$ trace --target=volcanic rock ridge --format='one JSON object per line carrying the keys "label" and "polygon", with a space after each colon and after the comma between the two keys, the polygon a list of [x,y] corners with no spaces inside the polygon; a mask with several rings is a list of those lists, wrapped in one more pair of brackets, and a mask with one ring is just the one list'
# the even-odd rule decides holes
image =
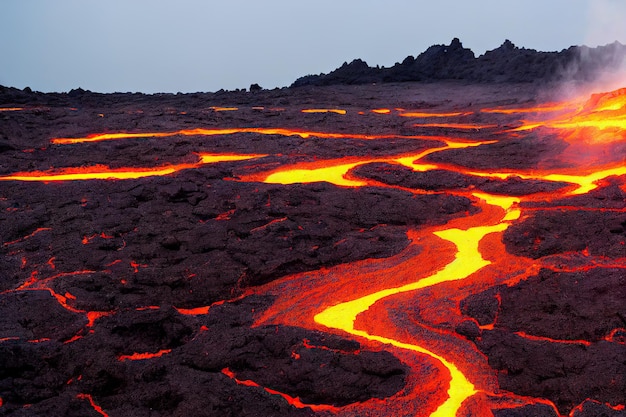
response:
{"label": "volcanic rock ridge", "polygon": [[294,87],[312,85],[318,86],[400,82],[415,81],[430,82],[444,80],[461,80],[480,83],[545,82],[568,80],[589,81],[606,72],[613,72],[622,68],[626,54],[626,46],[618,42],[592,48],[585,46],[572,46],[559,52],[543,52],[516,46],[508,39],[499,47],[477,57],[472,50],[464,47],[458,38],[454,38],[449,45],[433,45],[416,57],[408,56],[401,62],[389,67],[371,67],[361,59],[356,59],[339,67],[328,74],[308,75],[298,79],[291,85]]}

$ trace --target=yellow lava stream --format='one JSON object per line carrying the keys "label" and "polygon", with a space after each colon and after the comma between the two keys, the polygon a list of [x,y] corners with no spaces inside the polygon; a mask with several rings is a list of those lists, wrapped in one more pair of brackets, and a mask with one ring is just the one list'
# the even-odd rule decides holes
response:
{"label": "yellow lava stream", "polygon": [[554,174],[510,173],[494,173],[468,172],[469,175],[506,179],[512,176],[516,176],[523,179],[527,179],[544,180],[558,182],[566,182],[579,186],[568,194],[577,195],[585,194],[597,188],[596,182],[610,176],[617,176],[626,175],[626,165],[622,165],[616,167],[604,169],[603,170],[580,175],[568,174]]}
{"label": "yellow lava stream", "polygon": [[357,166],[371,163],[380,162],[393,163],[402,165],[417,171],[426,171],[438,168],[432,164],[420,164],[416,162],[428,155],[437,152],[448,149],[475,147],[485,144],[492,143],[492,141],[472,142],[460,142],[446,141],[446,146],[428,149],[418,154],[414,154],[395,157],[360,159],[353,162],[348,162],[340,163],[328,161],[326,165],[320,166],[316,165],[309,168],[293,168],[285,167],[270,174],[262,181],[267,183],[284,184],[304,183],[324,181],[340,186],[357,187],[368,185],[368,181],[347,178],[347,172]]}
{"label": "yellow lava stream", "polygon": [[186,129],[168,132],[106,133],[90,135],[85,137],[67,138],[54,138],[49,141],[53,144],[62,145],[124,139],[153,138],[162,138],[178,136],[209,136],[228,135],[240,133],[253,133],[265,135],[298,136],[304,139],[315,137],[325,139],[355,139],[368,140],[397,138],[402,139],[425,139],[425,136],[377,135],[371,135],[323,132],[278,128],[198,128],[194,129]]}
{"label": "yellow lava stream", "polygon": [[347,111],[342,109],[305,109],[300,111],[303,113],[334,113],[344,115],[348,112]]}
{"label": "yellow lava stream", "polygon": [[406,343],[378,335],[373,335],[354,327],[358,314],[365,312],[376,302],[386,297],[435,285],[444,282],[464,279],[492,262],[483,258],[478,248],[483,237],[491,233],[504,231],[509,226],[508,222],[520,217],[520,209],[512,209],[513,204],[519,202],[518,198],[494,196],[477,193],[473,196],[483,199],[489,204],[500,206],[505,210],[505,215],[500,222],[494,225],[474,227],[465,230],[457,229],[449,229],[433,233],[440,238],[456,244],[457,252],[453,261],[432,275],[406,285],[379,291],[354,300],[335,305],[316,315],[314,319],[317,323],[327,327],[344,331],[350,334],[385,344],[389,344],[399,348],[413,351],[427,355],[441,362],[449,370],[451,377],[448,392],[448,398],[430,417],[447,417],[454,416],[465,400],[478,392],[473,385],[460,371],[455,365],[436,353],[420,346]]}
{"label": "yellow lava stream", "polygon": [[352,163],[335,165],[326,167],[307,169],[294,169],[286,171],[279,171],[268,175],[264,182],[269,183],[282,184],[305,183],[311,182],[312,178],[315,181],[325,181],[336,185],[345,186],[353,186],[358,187],[367,185],[367,182],[359,180],[352,180],[345,177],[346,173],[353,168],[367,162],[360,161]]}
{"label": "yellow lava stream", "polygon": [[63,169],[47,171],[40,171],[17,173],[12,175],[0,177],[0,181],[9,181],[13,180],[22,181],[38,181],[42,182],[86,180],[136,179],[145,177],[169,175],[182,170],[197,168],[204,164],[247,160],[267,156],[254,154],[246,155],[208,154],[198,154],[199,162],[194,164],[186,164],[170,165],[152,168],[126,168],[112,169],[106,166],[99,165],[88,167]]}

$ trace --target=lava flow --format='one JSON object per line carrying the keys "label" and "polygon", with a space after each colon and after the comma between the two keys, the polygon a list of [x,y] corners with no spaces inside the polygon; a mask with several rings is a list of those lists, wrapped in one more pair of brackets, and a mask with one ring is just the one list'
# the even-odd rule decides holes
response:
{"label": "lava flow", "polygon": [[590,144],[601,143],[609,143],[626,139],[626,87],[612,92],[600,94],[595,94],[588,100],[571,112],[547,120],[533,121],[525,121],[523,125],[516,130],[520,131],[536,129],[541,127],[561,131],[561,135],[570,142],[582,141]]}
{"label": "lava flow", "polygon": [[[51,146],[19,156],[25,160],[49,153],[89,155],[85,148],[98,152],[161,149],[186,162],[152,166],[88,165],[3,173],[0,199],[7,274],[0,282],[0,315],[0,342],[0,357],[18,356],[26,371],[2,362],[11,378],[26,386],[34,368],[45,373],[59,362],[49,391],[31,395],[43,382],[36,378],[28,390],[0,385],[0,408],[10,410],[79,405],[106,417],[155,411],[161,415],[196,415],[210,409],[235,415],[315,413],[338,416],[502,416],[527,414],[589,416],[589,409],[623,410],[623,315],[620,297],[624,271],[626,167],[622,153],[626,142],[626,89],[592,96],[589,100],[528,106],[405,111],[386,102],[373,109],[318,107],[296,111],[301,118],[347,123],[349,128],[333,131],[288,127],[218,127],[139,130],[50,139]],[[359,120],[383,121],[394,129],[349,133],[352,114]],[[579,166],[572,154],[581,151],[595,156]],[[246,117],[245,107],[212,107],[213,112],[238,111]],[[411,118],[436,118],[443,123],[415,123]],[[282,117],[257,111],[267,107],[253,106],[255,117]],[[459,130],[458,137],[440,136],[441,129]],[[42,318],[29,304],[55,318]],[[333,113],[341,116],[303,116],[311,113]]]}
{"label": "lava flow", "polygon": [[[400,274],[384,269],[376,272],[380,280],[390,286],[334,305],[331,300],[321,301],[317,298],[313,305],[331,305],[314,314],[314,321],[327,328],[334,329],[368,340],[427,355],[438,361],[448,370],[450,377],[447,400],[440,404],[430,416],[454,416],[467,400],[479,392],[494,396],[487,386],[476,386],[470,381],[480,379],[475,375],[464,375],[455,363],[456,359],[449,359],[446,350],[435,352],[425,347],[388,336],[385,332],[375,333],[365,330],[377,317],[364,316],[375,303],[398,294],[415,291],[445,282],[467,279],[494,261],[484,259],[478,246],[489,233],[503,233],[510,224],[521,216],[521,211],[517,206],[523,199],[512,197],[502,197],[475,193],[474,197],[481,198],[488,204],[501,207],[504,211],[500,218],[477,219],[475,225],[461,229],[453,228],[432,232],[438,237],[454,243],[456,250],[455,259],[432,274],[406,284],[395,286],[394,281]],[[300,165],[278,170],[265,178],[265,182],[294,183],[327,181],[337,185],[352,187],[366,186],[368,182],[351,177],[348,173],[358,165],[381,161],[371,159],[352,163],[332,162],[318,163],[320,168],[305,168]],[[578,185],[564,192],[562,196],[585,194],[597,188],[600,180],[613,176],[626,176],[626,166],[620,164],[611,168],[602,167],[582,175],[564,174],[545,172],[500,174],[496,172],[480,173],[459,169],[460,172],[473,175],[506,178],[512,175],[522,178],[535,178],[547,181],[561,181]],[[292,313],[294,309],[282,294],[300,293],[308,286],[297,278],[289,278],[295,282],[293,290],[288,283],[280,283],[278,292],[273,293],[279,297],[275,307],[263,316],[262,323],[295,324],[293,318],[284,316],[283,310]],[[310,303],[312,297],[319,298],[317,287],[322,284],[316,283],[310,293],[298,296],[296,303],[301,303],[304,298]],[[362,271],[358,266],[345,272],[359,276],[370,273],[371,266],[364,266]],[[529,263],[524,272],[514,279],[521,280],[537,267]],[[348,276],[342,278],[342,272],[338,271],[336,280],[342,282],[353,282]],[[414,155],[405,159],[412,161],[409,167],[424,155]],[[561,110],[561,105],[540,108],[547,111]],[[337,289],[329,286],[328,293],[337,295]],[[385,161],[392,164],[401,162],[399,158]],[[620,107],[610,105],[609,110],[625,110]],[[436,125],[436,127],[454,127],[458,124]],[[556,125],[552,122],[551,127],[566,126],[571,124]],[[550,199],[558,199],[557,195],[549,195]],[[530,195],[528,201],[537,200]],[[425,170],[438,168],[426,166]],[[334,275],[331,270],[324,275]],[[462,368],[471,368],[467,363]],[[306,307],[299,305],[304,310],[309,311]],[[522,112],[539,111],[535,109]],[[469,225],[474,223],[468,218]],[[422,415],[415,409],[416,415]],[[618,122],[610,125],[619,126]]]}
{"label": "lava flow", "polygon": [[67,181],[96,179],[107,180],[117,179],[118,180],[170,175],[179,171],[197,168],[205,164],[246,160],[264,157],[265,155],[252,155],[198,154],[199,161],[194,164],[181,164],[150,168],[111,168],[106,166],[98,165],[88,167],[74,168],[66,168],[54,169],[46,171],[34,171],[17,173],[6,176],[0,176],[0,181],[38,181],[42,182],[59,181]]}

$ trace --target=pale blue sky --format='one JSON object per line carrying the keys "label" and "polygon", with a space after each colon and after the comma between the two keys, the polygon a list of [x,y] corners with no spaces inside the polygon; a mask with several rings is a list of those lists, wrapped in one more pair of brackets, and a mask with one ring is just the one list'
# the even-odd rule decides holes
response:
{"label": "pale blue sky", "polygon": [[287,86],[300,76],[312,73],[329,72],[346,61],[361,57],[371,65],[390,66],[410,55],[415,56],[433,44],[448,44],[455,36],[478,55],[497,47],[507,38],[519,46],[547,51],[561,50],[573,45],[585,44],[592,46],[619,41],[626,44],[626,2],[622,0],[485,0],[463,1],[439,0],[426,1],[414,0],[319,0],[314,2],[293,0],[231,0],[219,2],[212,0],[0,0],[0,85],[22,88],[27,86],[40,91],[65,91],[79,87],[95,91],[187,92],[245,88],[255,82],[266,88]]}

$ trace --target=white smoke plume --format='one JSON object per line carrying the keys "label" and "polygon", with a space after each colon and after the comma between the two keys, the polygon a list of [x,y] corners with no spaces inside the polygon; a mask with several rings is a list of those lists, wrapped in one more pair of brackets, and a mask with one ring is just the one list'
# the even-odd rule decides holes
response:
{"label": "white smoke plume", "polygon": [[608,45],[616,42],[626,45],[626,1],[620,0],[589,0],[589,4],[587,28],[585,36],[585,45],[592,47],[607,45],[604,49],[604,57],[585,55],[590,51],[586,50],[581,50],[581,60],[601,59],[607,62],[613,63],[614,67],[605,72],[600,72],[596,78],[589,87],[597,92],[602,91],[612,91],[626,86],[626,60],[623,54],[618,53],[625,48],[612,48]]}

